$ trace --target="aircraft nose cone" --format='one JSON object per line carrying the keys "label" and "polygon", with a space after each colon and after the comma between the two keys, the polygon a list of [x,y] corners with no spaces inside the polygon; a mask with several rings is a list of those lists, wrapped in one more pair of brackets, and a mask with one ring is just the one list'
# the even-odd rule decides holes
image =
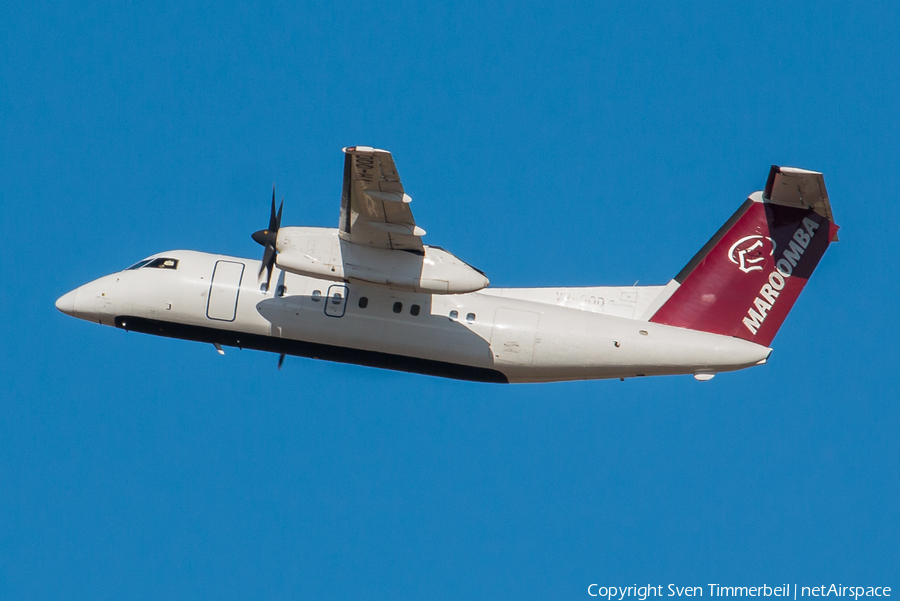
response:
{"label": "aircraft nose cone", "polygon": [[75,312],[75,303],[77,290],[73,290],[63,295],[56,301],[55,305],[58,310],[68,315],[73,316]]}

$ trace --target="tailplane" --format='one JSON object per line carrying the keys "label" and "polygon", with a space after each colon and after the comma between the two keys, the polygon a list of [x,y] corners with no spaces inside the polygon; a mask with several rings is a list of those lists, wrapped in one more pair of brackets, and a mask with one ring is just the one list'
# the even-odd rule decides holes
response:
{"label": "tailplane", "polygon": [[653,322],[742,338],[765,346],[769,345],[830,243],[837,240],[837,232],[822,174],[800,169],[772,166],[764,192],[753,193],[669,285],[678,287],[649,320]]}

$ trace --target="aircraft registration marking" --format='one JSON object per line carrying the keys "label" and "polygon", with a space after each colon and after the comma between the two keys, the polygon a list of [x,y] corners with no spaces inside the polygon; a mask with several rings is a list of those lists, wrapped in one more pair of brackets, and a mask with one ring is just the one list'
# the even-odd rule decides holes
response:
{"label": "aircraft registration marking", "polygon": [[374,172],[375,167],[374,162],[374,158],[372,155],[364,154],[356,154],[354,158],[357,171],[355,178],[358,181],[370,182],[374,180],[374,173],[370,173],[370,171]]}
{"label": "aircraft registration marking", "polygon": [[557,292],[556,294],[558,303],[562,304],[568,301],[578,302],[584,304],[598,306],[603,306],[605,302],[604,298],[596,296],[582,295],[578,297],[572,295],[567,292]]}

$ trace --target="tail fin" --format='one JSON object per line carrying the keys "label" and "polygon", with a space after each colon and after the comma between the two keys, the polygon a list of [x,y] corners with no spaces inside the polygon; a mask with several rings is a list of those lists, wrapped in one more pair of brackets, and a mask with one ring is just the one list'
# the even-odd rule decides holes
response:
{"label": "tail fin", "polygon": [[653,322],[742,338],[765,346],[769,345],[830,243],[837,240],[837,230],[821,173],[772,165],[765,191],[753,193],[675,278],[676,289],[649,320]]}

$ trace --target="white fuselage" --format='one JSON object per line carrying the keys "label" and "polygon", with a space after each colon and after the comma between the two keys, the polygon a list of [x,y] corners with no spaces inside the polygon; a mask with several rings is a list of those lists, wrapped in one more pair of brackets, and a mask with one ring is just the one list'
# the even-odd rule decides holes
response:
{"label": "white fuselage", "polygon": [[317,279],[276,270],[268,293],[258,282],[259,261],[192,251],[173,251],[156,256],[177,258],[177,269],[140,268],[107,275],[70,292],[56,303],[61,311],[80,318],[130,330],[213,343],[465,379],[502,382],[539,382],[689,373],[702,377],[764,363],[771,349],[740,339],[647,322],[647,310],[666,292],[664,287],[520,289],[489,288],[466,294],[434,294],[394,290],[384,286]]}

